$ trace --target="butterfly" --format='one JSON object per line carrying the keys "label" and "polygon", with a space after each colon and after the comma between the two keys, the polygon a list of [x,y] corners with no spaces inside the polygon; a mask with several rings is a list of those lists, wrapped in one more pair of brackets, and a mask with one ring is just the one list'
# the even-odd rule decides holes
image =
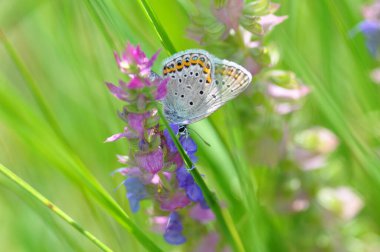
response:
{"label": "butterfly", "polygon": [[220,59],[203,50],[197,49],[190,49],[175,54],[163,61],[162,72],[164,77],[170,78],[167,87],[167,94],[163,101],[164,114],[170,122],[179,125],[187,125],[198,121],[208,116],[214,112],[228,101],[236,97],[248,87],[251,82],[252,78],[251,74],[243,67],[233,62],[224,59]]}

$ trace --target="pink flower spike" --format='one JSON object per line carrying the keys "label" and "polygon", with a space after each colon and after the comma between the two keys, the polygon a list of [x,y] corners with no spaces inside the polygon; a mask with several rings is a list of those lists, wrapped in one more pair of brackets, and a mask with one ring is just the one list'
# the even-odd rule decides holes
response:
{"label": "pink flower spike", "polygon": [[138,153],[135,155],[135,159],[137,163],[140,168],[144,169],[152,174],[155,174],[160,171],[163,167],[163,151],[159,148],[160,149],[146,153]]}
{"label": "pink flower spike", "polygon": [[117,98],[121,100],[128,101],[129,99],[128,94],[121,88],[116,86],[111,83],[106,83],[107,86],[111,93]]}

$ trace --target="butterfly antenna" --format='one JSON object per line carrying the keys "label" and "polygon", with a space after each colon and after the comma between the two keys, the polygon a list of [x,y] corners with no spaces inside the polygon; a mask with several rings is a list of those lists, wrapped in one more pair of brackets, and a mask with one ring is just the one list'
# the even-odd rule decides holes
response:
{"label": "butterfly antenna", "polygon": [[211,146],[199,133],[192,129],[188,128],[189,132],[191,130],[192,131],[204,142],[207,146],[211,147]]}

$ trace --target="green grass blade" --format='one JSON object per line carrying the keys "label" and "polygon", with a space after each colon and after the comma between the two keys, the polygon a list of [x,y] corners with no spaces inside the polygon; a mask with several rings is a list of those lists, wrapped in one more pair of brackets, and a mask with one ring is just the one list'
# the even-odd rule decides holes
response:
{"label": "green grass blade", "polygon": [[153,10],[149,4],[146,0],[139,0],[139,2],[147,17],[151,23],[155,30],[162,44],[169,54],[169,55],[173,54],[177,52],[173,44],[170,39],[165,30],[159,21]]}
{"label": "green grass blade", "polygon": [[85,237],[97,246],[102,250],[108,252],[112,252],[112,250],[106,245],[93,235],[93,234],[81,227],[82,226],[78,223],[61,209],[55,205],[35,189],[22,179],[6,167],[0,163],[0,172],[15,183],[24,190],[32,197],[40,202],[47,207],[55,214],[66,222],[70,225]]}

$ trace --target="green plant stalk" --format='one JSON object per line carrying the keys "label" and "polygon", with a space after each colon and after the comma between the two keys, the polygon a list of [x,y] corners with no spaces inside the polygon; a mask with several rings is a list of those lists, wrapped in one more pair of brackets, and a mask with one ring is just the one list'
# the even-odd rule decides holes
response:
{"label": "green plant stalk", "polygon": [[66,139],[57,122],[38,87],[37,83],[35,82],[30,73],[22,62],[20,58],[1,30],[0,31],[0,42],[2,40],[8,53],[14,62],[32,93],[44,115],[52,127],[54,132],[63,145],[64,149],[69,153],[73,161],[80,169],[76,170],[77,174],[75,174],[77,180],[85,182],[88,190],[94,195],[96,200],[111,213],[112,216],[124,227],[149,251],[162,251],[156,244],[145,235],[145,233],[136,226],[125,212],[100,184],[90,172],[78,155],[74,153],[69,143]]}
{"label": "green plant stalk", "polygon": [[114,251],[111,249],[97,238],[91,233],[80,226],[76,221],[55,205],[25,181],[10,170],[6,167],[0,163],[0,172],[15,183],[21,188],[29,194],[30,196],[39,201],[66,222],[79,232],[102,250],[108,252]]}
{"label": "green plant stalk", "polygon": [[158,112],[165,126],[168,130],[170,135],[176,146],[190,173],[193,177],[195,181],[201,189],[206,200],[209,206],[215,214],[217,221],[226,238],[229,239],[235,250],[236,251],[245,251],[244,247],[241,241],[238,233],[233,224],[233,220],[227,211],[222,209],[219,205],[216,198],[207,186],[202,177],[198,171],[175,135],[164,115],[160,106],[157,106]]}
{"label": "green plant stalk", "polygon": [[154,12],[151,7],[147,2],[146,0],[139,0],[142,9],[153,26],[162,44],[169,54],[169,55],[173,54],[177,52],[174,46],[169,37],[165,31],[163,27],[157,18]]}

